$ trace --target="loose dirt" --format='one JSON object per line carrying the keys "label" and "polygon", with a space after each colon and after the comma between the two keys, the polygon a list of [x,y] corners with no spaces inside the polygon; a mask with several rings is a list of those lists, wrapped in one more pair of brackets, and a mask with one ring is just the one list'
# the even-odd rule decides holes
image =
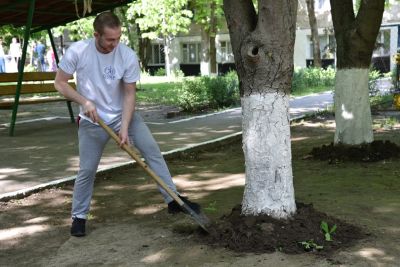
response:
{"label": "loose dirt", "polygon": [[[216,232],[206,237],[210,244],[231,249],[238,252],[259,253],[271,253],[277,251],[292,254],[297,254],[311,252],[328,257],[336,250],[349,247],[361,239],[366,238],[369,234],[363,233],[362,229],[356,226],[352,225],[314,209],[312,204],[296,203],[297,209],[296,214],[291,218],[287,220],[278,220],[266,215],[256,216],[245,216],[241,215],[241,204],[234,207],[231,213],[223,216],[212,225]],[[335,225],[340,231],[332,233],[332,239],[326,240],[323,232],[320,226],[322,221],[328,223],[328,229]]]}
{"label": "loose dirt", "polygon": [[[140,168],[132,166],[113,170],[97,176],[92,206],[87,224],[87,237],[75,238],[69,236],[72,185],[46,190],[21,199],[0,203],[0,266],[397,266],[400,261],[400,206],[399,159],[394,158],[373,162],[339,162],[332,164],[307,157],[311,148],[329,144],[333,138],[334,124],[330,119],[296,121],[291,128],[294,184],[298,211],[293,219],[286,221],[276,221],[266,216],[256,217],[244,217],[239,214],[245,179],[244,170],[244,161],[241,144],[237,143],[200,152],[186,153],[169,160],[168,164],[179,189],[192,200],[200,203],[216,229],[218,235],[208,236],[200,235],[197,226],[191,218],[182,214],[174,216],[168,214],[155,185]],[[399,123],[395,123],[392,128],[376,127],[374,131],[376,140],[387,140],[400,145]],[[332,235],[333,241],[327,242],[320,227],[322,219],[331,227],[336,223],[337,229]],[[321,245],[323,249],[306,249],[302,243]]]}

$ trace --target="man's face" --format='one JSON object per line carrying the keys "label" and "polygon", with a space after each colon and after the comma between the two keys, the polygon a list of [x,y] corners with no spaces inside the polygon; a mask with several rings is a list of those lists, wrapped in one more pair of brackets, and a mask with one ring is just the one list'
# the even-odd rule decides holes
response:
{"label": "man's face", "polygon": [[103,34],[96,32],[94,34],[96,42],[96,48],[97,48],[99,52],[106,54],[112,52],[113,50],[118,44],[120,40],[121,34],[121,27],[113,28],[105,27],[103,33]]}

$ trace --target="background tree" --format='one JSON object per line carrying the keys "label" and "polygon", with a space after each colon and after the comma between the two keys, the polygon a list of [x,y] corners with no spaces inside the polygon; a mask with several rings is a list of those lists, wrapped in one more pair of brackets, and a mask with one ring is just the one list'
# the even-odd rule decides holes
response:
{"label": "background tree", "polygon": [[191,6],[194,11],[193,21],[198,25],[200,25],[202,34],[201,51],[201,71],[202,75],[207,75],[211,72],[212,73],[217,73],[216,48],[215,43],[215,39],[217,32],[220,28],[221,23],[225,19],[222,7],[222,0],[195,0],[191,2]]}
{"label": "background tree", "polygon": [[139,26],[142,32],[142,37],[153,39],[157,39],[161,37],[163,39],[165,59],[166,70],[167,76],[171,75],[171,64],[173,60],[170,57],[171,44],[174,37],[180,32],[188,32],[188,29],[191,22],[192,12],[186,8],[187,4],[187,0],[140,0],[133,2],[129,6],[128,13],[128,19],[136,19],[136,22]]}
{"label": "background tree", "polygon": [[368,82],[368,76],[371,59],[375,44],[382,20],[385,4],[385,0],[362,0],[356,16],[352,0],[330,0],[332,17],[337,47],[337,69],[335,87],[335,112],[336,130],[334,140],[336,144],[340,143],[352,145],[364,143],[369,143],[373,141],[372,121],[370,108]]}
{"label": "background tree", "polygon": [[136,50],[139,57],[140,62],[143,69],[147,69],[147,66],[150,59],[151,48],[150,39],[142,37],[142,33],[139,26],[136,22],[136,18],[135,18],[134,14],[128,14],[132,11],[126,6],[121,6],[123,7],[116,8],[115,12],[120,19],[123,25],[122,29],[123,31],[123,36],[127,36],[128,44],[132,49]]}
{"label": "background tree", "polygon": [[320,41],[320,40],[318,32],[318,26],[316,17],[315,12],[315,5],[314,0],[306,0],[308,17],[311,31],[311,38],[313,45],[313,59],[314,63],[313,66],[316,67],[320,68],[322,66],[321,62]]}
{"label": "background tree", "polygon": [[258,15],[251,0],[224,0],[223,6],[229,30],[235,61],[240,83],[240,89],[243,118],[243,144],[246,168],[246,179],[244,195],[242,205],[242,213],[246,215],[253,215],[266,214],[279,219],[290,217],[296,210],[294,195],[291,159],[291,149],[288,107],[293,71],[293,57],[296,26],[297,0],[278,1],[272,0],[258,0]]}
{"label": "background tree", "polygon": [[64,30],[67,30],[69,37],[72,41],[76,41],[93,37],[93,25],[94,17],[88,17],[86,18],[82,18],[78,20],[69,23],[64,26],[60,26],[55,28],[53,28],[53,35],[58,36],[63,35]]}

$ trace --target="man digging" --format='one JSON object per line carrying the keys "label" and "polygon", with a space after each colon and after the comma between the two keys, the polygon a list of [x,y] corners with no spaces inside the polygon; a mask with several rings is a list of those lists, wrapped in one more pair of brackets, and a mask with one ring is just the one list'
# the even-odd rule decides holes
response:
{"label": "man digging", "polygon": [[[125,45],[120,43],[121,31],[121,23],[117,16],[110,12],[103,12],[96,17],[93,24],[94,28],[94,38],[77,42],[71,45],[60,62],[55,81],[55,88],[68,99],[80,104],[80,112],[78,120],[79,126],[78,130],[80,167],[74,186],[72,208],[72,220],[71,235],[79,237],[85,235],[85,224],[90,207],[96,171],[104,148],[110,137],[97,123],[100,118],[112,129],[117,133],[121,141],[119,145],[128,144],[134,144],[139,150],[152,170],[162,179],[171,190],[178,194],[160,150],[150,131],[139,114],[135,113],[135,100],[136,84],[140,76],[140,69],[137,57],[134,51]],[[168,206],[168,212],[173,214],[184,211],[163,189],[158,187]],[[200,212],[200,206],[184,197],[179,197],[195,212]],[[76,74],[77,90],[73,89],[67,82]]]}

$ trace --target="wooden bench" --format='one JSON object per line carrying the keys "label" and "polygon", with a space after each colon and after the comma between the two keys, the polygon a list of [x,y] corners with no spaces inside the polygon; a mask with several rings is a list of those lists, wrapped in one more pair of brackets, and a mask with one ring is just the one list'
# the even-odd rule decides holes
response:
{"label": "wooden bench", "polygon": [[[74,122],[74,116],[71,104],[72,103],[58,93],[54,86],[54,81],[56,72],[27,72],[23,74],[21,86],[18,95],[18,85],[19,73],[0,73],[0,109],[12,109],[13,113],[10,126],[10,135],[13,135],[14,126],[16,121],[16,116],[19,105],[34,104],[61,101],[66,101],[71,119],[71,122]],[[70,81],[69,84],[74,88],[76,88],[74,81]]]}

